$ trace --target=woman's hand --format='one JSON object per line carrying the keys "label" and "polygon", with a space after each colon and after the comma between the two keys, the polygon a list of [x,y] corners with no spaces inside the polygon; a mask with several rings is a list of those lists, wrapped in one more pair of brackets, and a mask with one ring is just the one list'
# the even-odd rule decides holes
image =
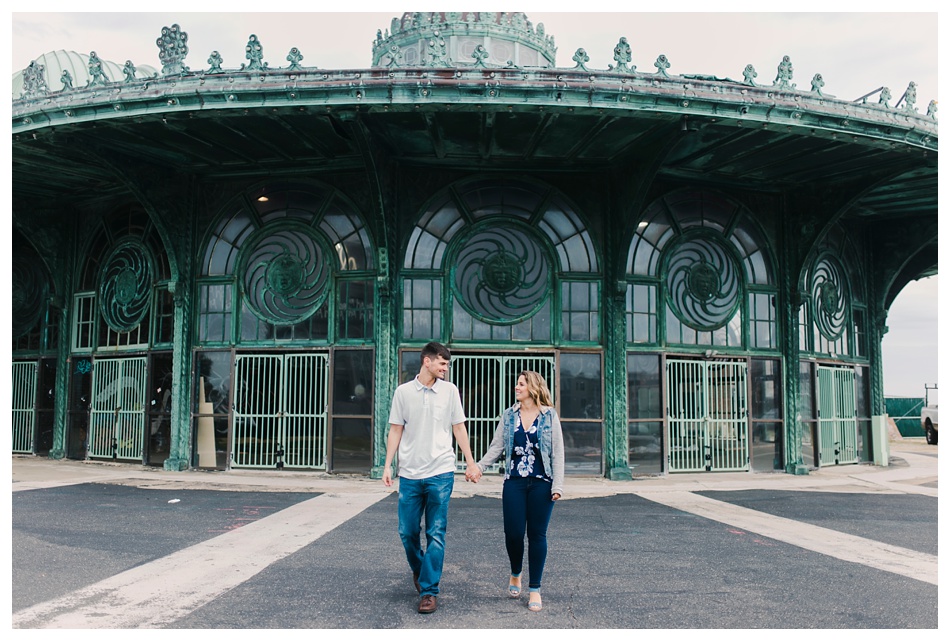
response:
{"label": "woman's hand", "polygon": [[561,498],[561,494],[559,493],[553,493],[552,496],[552,501],[556,501]]}

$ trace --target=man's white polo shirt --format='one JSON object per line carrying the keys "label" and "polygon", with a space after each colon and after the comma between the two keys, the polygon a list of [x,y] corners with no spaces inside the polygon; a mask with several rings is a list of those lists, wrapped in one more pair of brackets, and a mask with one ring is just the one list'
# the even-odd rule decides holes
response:
{"label": "man's white polo shirt", "polygon": [[390,424],[404,425],[404,429],[398,449],[398,476],[413,479],[427,478],[456,470],[456,456],[452,438],[452,426],[466,421],[458,388],[453,384],[437,378],[431,389],[420,382],[418,377],[399,386],[394,394],[389,420]]}

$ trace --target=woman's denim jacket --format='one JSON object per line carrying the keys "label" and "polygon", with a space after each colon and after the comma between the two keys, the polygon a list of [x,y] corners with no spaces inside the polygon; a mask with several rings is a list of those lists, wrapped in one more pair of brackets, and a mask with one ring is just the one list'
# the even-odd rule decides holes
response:
{"label": "woman's denim jacket", "polygon": [[[559,418],[553,407],[542,405],[538,420],[539,446],[545,471],[552,477],[552,493],[563,495],[564,465],[564,453],[562,429]],[[510,465],[514,432],[519,423],[519,415],[520,403],[516,402],[513,406],[505,410],[496,428],[494,436],[488,450],[477,464],[482,472],[504,455],[505,461],[504,469],[507,475]]]}

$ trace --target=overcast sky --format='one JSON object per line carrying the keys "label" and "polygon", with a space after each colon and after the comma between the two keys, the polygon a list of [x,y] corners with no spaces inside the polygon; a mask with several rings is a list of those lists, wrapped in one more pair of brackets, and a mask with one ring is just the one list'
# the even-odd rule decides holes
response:
{"label": "overcast sky", "polygon": [[[270,67],[286,67],[289,49],[296,46],[304,56],[303,65],[329,69],[369,67],[371,63],[371,48],[377,29],[384,31],[403,10],[519,9],[556,39],[558,67],[572,67],[575,49],[584,48],[590,57],[589,69],[605,69],[613,63],[612,52],[620,36],[626,37],[632,48],[633,63],[639,72],[655,72],[654,61],[663,53],[671,61],[670,74],[703,74],[740,80],[746,64],[755,66],[758,84],[772,84],[783,56],[789,55],[794,69],[793,82],[806,91],[814,74],[822,74],[826,94],[851,101],[886,85],[897,101],[912,80],[917,83],[918,108],[924,113],[930,100],[938,98],[937,47],[938,15],[935,1],[914,2],[914,9],[923,13],[848,13],[848,2],[773,3],[769,6],[793,6],[802,13],[750,13],[763,8],[763,3],[718,1],[719,13],[698,13],[696,7],[708,9],[709,4],[667,2],[648,5],[677,11],[668,13],[614,13],[617,3],[594,2],[570,3],[589,10],[585,13],[554,13],[543,10],[557,3],[520,0],[509,7],[494,3],[479,7],[447,3],[333,3],[362,8],[360,13],[302,13],[318,3],[286,0],[271,7],[264,3],[229,2],[224,5],[236,13],[216,11],[223,3],[166,1],[160,5],[171,9],[164,13],[104,11],[112,7],[125,11],[130,3],[99,3],[100,13],[71,13],[77,3],[48,0],[41,4],[51,13],[12,13],[11,74],[25,68],[33,58],[57,49],[87,53],[95,50],[100,58],[122,64],[127,60],[161,69],[155,42],[164,26],[178,24],[188,35],[189,54],[184,63],[193,69],[206,69],[208,55],[215,50],[222,54],[224,68],[237,68],[246,61],[243,50],[251,33],[257,35]],[[885,395],[921,396],[924,383],[936,383],[937,277],[906,288],[890,311],[885,346]]]}

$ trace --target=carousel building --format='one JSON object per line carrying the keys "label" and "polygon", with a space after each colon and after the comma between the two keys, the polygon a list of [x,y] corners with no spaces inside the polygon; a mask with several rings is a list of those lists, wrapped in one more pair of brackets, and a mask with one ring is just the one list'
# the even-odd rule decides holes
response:
{"label": "carousel building", "polygon": [[421,345],[436,339],[452,349],[450,379],[460,387],[475,457],[484,452],[521,369],[536,369],[548,379],[565,430],[567,472],[619,479],[680,472],[769,471],[803,474],[820,466],[887,462],[881,343],[889,307],[905,284],[937,270],[937,105],[918,106],[914,82],[903,93],[884,88],[854,102],[827,95],[822,78],[796,79],[788,55],[771,69],[738,68],[737,79],[677,73],[664,55],[638,67],[625,37],[613,44],[613,66],[594,70],[582,48],[569,69],[555,66],[555,39],[521,13],[406,13],[375,34],[370,67],[334,70],[308,66],[300,47],[267,64],[266,43],[250,35],[244,61],[224,61],[216,51],[188,60],[188,33],[171,24],[157,34],[159,67],[105,62],[94,53],[48,52],[14,75],[12,114],[13,453],[163,466],[166,470],[271,468],[381,475],[392,392],[418,371]]}

